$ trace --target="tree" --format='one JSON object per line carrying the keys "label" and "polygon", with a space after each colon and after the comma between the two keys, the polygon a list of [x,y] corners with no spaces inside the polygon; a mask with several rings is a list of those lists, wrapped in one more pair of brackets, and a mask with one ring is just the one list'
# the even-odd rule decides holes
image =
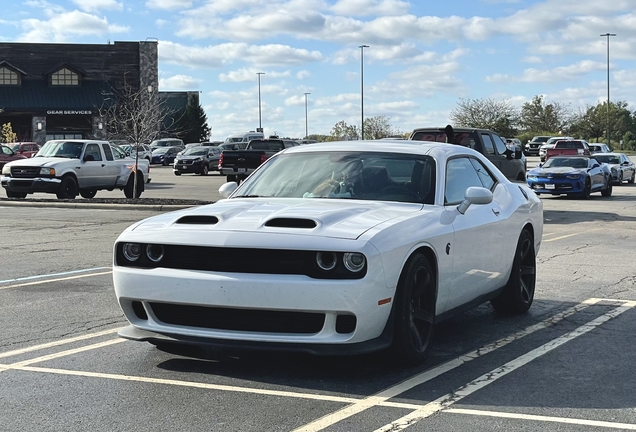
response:
{"label": "tree", "polygon": [[[628,108],[627,102],[623,101],[619,101],[615,103],[610,102],[609,107],[609,114],[607,102],[600,103],[594,106],[588,106],[584,111],[580,112],[572,126],[572,131],[585,139],[599,141],[599,139],[606,140],[608,123],[609,118],[610,135],[615,137],[615,141],[620,140],[627,132],[634,131],[636,125],[633,114]],[[612,146],[611,142],[607,142],[608,146]]]}
{"label": "tree", "polygon": [[516,135],[520,117],[517,109],[513,107],[511,103],[507,101],[496,101],[492,99],[460,99],[456,108],[451,111],[450,116],[451,121],[455,126],[462,127],[480,128],[492,130],[502,136],[509,137],[513,137]]}
{"label": "tree", "polygon": [[[105,100],[104,106],[98,110],[103,120],[107,136],[113,138],[125,139],[138,149],[139,144],[152,142],[160,136],[161,125],[172,113],[158,96],[144,88],[139,90],[132,87],[124,80],[122,86],[117,89],[113,88],[109,99]],[[137,196],[137,175],[134,176],[133,196]],[[136,173],[136,168],[138,161],[136,156],[134,173]],[[138,155],[138,150],[134,153]]]}
{"label": "tree", "polygon": [[379,139],[398,135],[402,135],[402,132],[396,129],[394,129],[390,122],[390,118],[383,115],[378,116],[365,119],[364,124],[364,139]]}
{"label": "tree", "polygon": [[572,114],[569,109],[557,102],[545,103],[543,95],[533,96],[532,101],[524,103],[521,109],[520,120],[520,125],[524,130],[538,135],[548,131],[558,132],[567,129],[572,119]]}
{"label": "tree", "polygon": [[10,122],[7,123],[2,125],[2,128],[0,134],[0,142],[7,143],[12,143],[17,141],[17,134],[13,132],[12,126]]}
{"label": "tree", "polygon": [[357,140],[360,134],[357,126],[353,125],[349,125],[345,122],[341,120],[335,124],[331,131],[329,136],[328,141],[351,140]]}
{"label": "tree", "polygon": [[184,142],[188,143],[199,142],[204,142],[209,140],[211,131],[207,123],[207,117],[202,107],[194,95],[190,95],[188,98],[188,103],[183,113],[178,118],[174,126],[175,133],[178,137],[182,138]]}

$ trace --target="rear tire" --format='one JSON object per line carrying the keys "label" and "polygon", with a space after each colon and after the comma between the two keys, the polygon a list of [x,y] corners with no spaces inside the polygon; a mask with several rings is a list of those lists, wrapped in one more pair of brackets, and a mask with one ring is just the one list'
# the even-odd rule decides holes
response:
{"label": "rear tire", "polygon": [[60,186],[56,195],[58,199],[75,199],[78,193],[78,186],[76,180],[71,176],[66,176],[62,178]]}
{"label": "rear tire", "polygon": [[86,199],[90,199],[96,196],[97,190],[80,190],[79,192],[82,197]]}
{"label": "rear tire", "polygon": [[409,259],[402,272],[395,295],[395,310],[393,343],[390,349],[393,361],[403,365],[413,366],[421,363],[425,357],[432,339],[435,316],[436,290],[436,277],[435,272],[428,259],[423,254],[415,254]]}
{"label": "rear tire", "polygon": [[532,304],[535,290],[536,278],[536,261],[533,237],[528,230],[524,229],[519,238],[514,257],[510,276],[506,285],[498,297],[491,300],[491,304],[496,311],[505,314],[520,314],[526,312]]}
{"label": "rear tire", "polygon": [[[131,174],[127,183],[124,187],[124,194],[127,199],[133,199],[134,185],[134,174]],[[144,190],[144,182],[143,175],[139,175],[137,178],[137,191],[135,198],[139,198]]]}

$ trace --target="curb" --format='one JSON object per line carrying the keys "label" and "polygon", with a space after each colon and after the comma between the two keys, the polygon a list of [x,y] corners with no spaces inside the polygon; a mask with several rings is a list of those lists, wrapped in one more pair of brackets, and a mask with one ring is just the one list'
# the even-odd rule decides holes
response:
{"label": "curb", "polygon": [[0,201],[0,207],[5,206],[47,208],[93,209],[127,210],[151,211],[155,211],[159,212],[164,211],[171,211],[184,209],[198,206],[200,205],[146,205],[142,204],[138,205],[132,204],[114,204],[97,203],[93,204],[89,203],[84,204],[74,203],[37,202],[31,201],[19,202],[21,201]]}

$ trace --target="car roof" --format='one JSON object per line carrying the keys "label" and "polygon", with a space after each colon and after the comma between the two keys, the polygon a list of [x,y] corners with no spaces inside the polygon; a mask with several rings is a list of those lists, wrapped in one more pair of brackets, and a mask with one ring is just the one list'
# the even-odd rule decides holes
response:
{"label": "car roof", "polygon": [[358,140],[356,141],[338,141],[318,143],[310,146],[296,146],[286,149],[284,153],[297,153],[323,151],[355,151],[378,152],[416,154],[427,155],[434,151],[439,155],[444,154],[448,155],[457,154],[473,154],[478,155],[479,153],[467,147],[460,145],[427,141],[407,140]]}

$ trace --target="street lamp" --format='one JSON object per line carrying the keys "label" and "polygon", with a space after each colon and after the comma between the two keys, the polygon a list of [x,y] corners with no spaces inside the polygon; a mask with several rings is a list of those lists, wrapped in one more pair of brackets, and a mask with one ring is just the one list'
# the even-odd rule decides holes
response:
{"label": "street lamp", "polygon": [[312,93],[308,92],[305,92],[304,94],[305,100],[305,137],[307,140],[308,136],[308,124],[307,117],[308,119],[307,102],[307,96]]}
{"label": "street lamp", "polygon": [[599,36],[607,38],[607,145],[610,146],[610,56],[610,36],[616,36],[616,34],[607,33]]}
{"label": "street lamp", "polygon": [[261,75],[266,74],[262,72],[258,72],[257,74],[258,78],[258,99],[259,119],[259,125],[258,132],[262,132],[263,131],[262,127],[261,118]]}
{"label": "street lamp", "polygon": [[364,79],[363,81],[364,73],[364,48],[370,47],[367,45],[360,45],[359,47],[361,50],[361,140],[365,139],[364,138],[364,104],[363,87]]}

